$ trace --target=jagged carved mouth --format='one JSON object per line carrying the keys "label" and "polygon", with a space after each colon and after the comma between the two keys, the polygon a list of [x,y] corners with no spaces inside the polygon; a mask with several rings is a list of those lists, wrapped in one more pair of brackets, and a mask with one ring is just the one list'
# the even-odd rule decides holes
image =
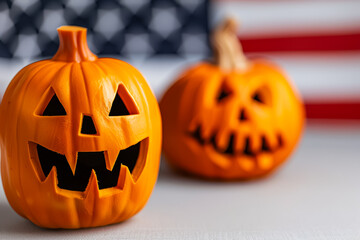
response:
{"label": "jagged carved mouth", "polygon": [[225,154],[235,156],[243,156],[254,157],[257,155],[264,153],[270,153],[282,148],[284,143],[283,138],[281,134],[277,134],[276,138],[278,143],[272,147],[268,144],[268,140],[265,136],[261,136],[261,145],[259,149],[253,150],[250,145],[250,137],[246,137],[244,142],[244,146],[241,147],[239,151],[235,151],[234,143],[235,135],[231,134],[229,138],[228,145],[225,150],[219,148],[216,143],[216,134],[212,135],[209,139],[204,139],[201,135],[201,126],[199,126],[192,132],[190,132],[190,136],[194,139],[201,145],[211,145],[215,151],[221,154]]}
{"label": "jagged carved mouth", "polygon": [[108,157],[106,151],[90,152],[78,152],[75,172],[74,175],[67,160],[66,156],[48,149],[40,144],[32,143],[29,144],[33,163],[36,159],[44,176],[43,181],[47,178],[53,168],[56,167],[57,185],[59,188],[73,191],[85,191],[89,182],[90,177],[93,171],[95,172],[97,180],[98,188],[103,189],[117,187],[120,173],[121,165],[126,166],[131,174],[134,180],[136,180],[143,170],[145,163],[148,144],[148,138],[147,138],[125,149],[120,150],[113,168],[110,171],[106,166],[106,162],[105,158]]}

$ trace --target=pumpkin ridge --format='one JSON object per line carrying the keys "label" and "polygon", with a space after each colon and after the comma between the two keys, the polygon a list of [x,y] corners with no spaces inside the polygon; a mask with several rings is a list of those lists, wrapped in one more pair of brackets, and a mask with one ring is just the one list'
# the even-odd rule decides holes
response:
{"label": "pumpkin ridge", "polygon": [[[14,90],[18,88],[19,87],[19,83],[23,78],[25,74],[28,74],[28,72],[26,68],[22,68],[14,77],[14,81],[11,81],[8,86],[2,97],[2,99],[6,99],[10,98],[11,100],[13,93],[14,95]],[[33,66],[31,67],[36,67],[40,61],[35,63],[28,65],[28,67]],[[4,124],[0,125],[3,126],[3,125]],[[44,61],[46,61],[45,59]]]}
{"label": "pumpkin ridge", "polygon": [[[88,81],[90,81],[85,72],[85,70],[83,64],[84,63],[79,63],[80,69],[82,73],[81,75],[83,76],[83,80],[85,88],[86,95],[87,99],[87,102],[90,103],[91,101],[90,90],[89,86]],[[90,112],[94,112],[92,104],[88,104],[89,110]],[[99,146],[97,141],[93,141],[93,142],[97,149]],[[81,118],[83,118],[85,116],[83,112]],[[79,124],[82,125],[82,123]]]}
{"label": "pumpkin ridge", "polygon": [[[101,58],[97,59],[97,60],[93,62],[94,67],[96,67],[97,68],[99,72],[105,76],[109,76],[109,72],[98,63],[100,62],[104,59],[102,58]],[[105,104],[108,109],[110,109],[112,104],[112,101],[109,101],[109,105],[108,106]],[[117,91],[118,90],[118,86],[116,86],[116,90],[114,91]]]}
{"label": "pumpkin ridge", "polygon": [[[51,62],[47,62],[47,64],[38,66],[39,65],[33,66],[37,68],[36,70],[37,70],[30,79],[25,75],[23,76],[24,80],[24,84],[18,84],[19,90],[14,89],[13,93],[16,93],[16,91],[20,91],[22,94],[18,93],[18,98],[22,98],[19,102],[18,109],[23,109],[23,107],[25,103],[25,95],[24,93],[28,91],[28,87],[33,80],[38,78],[38,74],[48,67],[52,67]],[[21,196],[25,196],[23,188],[24,185],[22,181],[26,180],[22,178],[20,173],[21,173],[24,166],[23,165],[18,163],[19,169],[18,168],[19,173],[18,175],[21,194]],[[31,216],[27,216],[27,218],[32,219],[34,219],[34,221],[38,221],[37,220],[35,216],[37,215],[33,213],[32,209],[26,201],[23,201],[23,203],[26,207],[24,213],[25,211]],[[21,135],[21,133],[19,133],[19,128],[20,120],[19,118],[15,118],[16,123],[13,124],[16,125],[15,132],[16,139],[18,140],[20,139],[19,134]],[[16,155],[20,155],[18,151],[21,149],[19,147]],[[16,159],[20,162],[22,160],[19,158]],[[21,145],[21,141],[16,144]],[[13,98],[11,95],[9,99]],[[28,67],[32,67],[30,64]],[[23,208],[24,210],[24,205]]]}
{"label": "pumpkin ridge", "polygon": [[[30,83],[31,79],[32,79],[43,69],[48,66],[51,65],[51,62],[47,60],[45,60],[40,62],[45,62],[46,65],[37,64],[35,65],[31,64],[27,66],[27,70],[28,72],[31,71],[33,75],[30,80],[28,77],[29,76],[25,74],[21,77],[25,79],[21,80],[23,81],[19,80],[19,81],[14,88],[13,90],[12,88],[12,95],[9,96],[9,99],[13,99],[14,93],[15,95],[17,91],[21,91],[22,88],[26,80],[27,81]],[[28,69],[31,68],[30,70]],[[4,96],[5,98],[5,95]]]}
{"label": "pumpkin ridge", "polygon": [[[65,155],[67,159],[73,173],[74,174],[75,174],[77,162],[76,150],[78,147],[75,139],[77,139],[80,130],[78,129],[77,128],[77,124],[72,124],[71,127],[71,131],[70,136],[68,140],[71,142],[67,142],[65,150]],[[72,100],[77,98],[77,94],[74,93],[74,87],[71,87],[71,80],[80,81],[84,82],[83,78],[83,73],[79,74],[77,72],[77,75],[81,75],[82,79],[75,78],[74,76],[76,73],[76,67],[79,67],[79,63],[75,62],[71,63],[71,68],[69,72],[69,77],[66,77],[67,80],[69,84],[70,106],[69,111],[70,121],[74,123],[77,123],[78,119],[76,114],[72,113],[75,111],[72,109],[77,109],[77,105],[76,101]],[[79,119],[79,121],[78,125],[81,126],[81,119]],[[72,160],[72,163],[69,162],[69,160]]]}

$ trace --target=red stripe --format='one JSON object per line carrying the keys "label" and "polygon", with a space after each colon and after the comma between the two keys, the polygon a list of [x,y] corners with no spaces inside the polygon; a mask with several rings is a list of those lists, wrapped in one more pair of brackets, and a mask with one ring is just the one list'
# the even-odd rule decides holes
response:
{"label": "red stripe", "polygon": [[241,43],[245,52],[286,52],[290,51],[294,52],[311,51],[349,51],[360,50],[360,30],[350,33],[322,35],[317,36],[311,35],[292,36],[284,37],[280,37],[252,38],[241,38],[240,36]]}
{"label": "red stripe", "polygon": [[305,102],[305,107],[308,120],[309,119],[326,119],[349,120],[360,120],[360,100],[350,102],[336,102],[332,101],[314,102]]}

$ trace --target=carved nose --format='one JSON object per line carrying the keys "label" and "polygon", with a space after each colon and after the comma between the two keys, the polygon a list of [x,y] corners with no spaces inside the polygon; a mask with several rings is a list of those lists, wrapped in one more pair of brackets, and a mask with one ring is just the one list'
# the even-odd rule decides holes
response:
{"label": "carved nose", "polygon": [[241,109],[240,111],[239,118],[240,121],[244,121],[248,120],[248,115],[245,109]]}
{"label": "carved nose", "polygon": [[83,134],[87,134],[92,135],[97,134],[97,132],[93,121],[91,116],[84,115],[82,121],[81,133]]}

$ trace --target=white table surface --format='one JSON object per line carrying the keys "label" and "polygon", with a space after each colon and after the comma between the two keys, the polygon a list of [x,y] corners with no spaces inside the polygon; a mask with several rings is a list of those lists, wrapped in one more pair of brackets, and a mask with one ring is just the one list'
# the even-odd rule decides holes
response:
{"label": "white table surface", "polygon": [[[310,124],[298,149],[287,164],[269,178],[250,182],[239,182],[229,183],[204,181],[175,174],[163,163],[158,182],[147,205],[138,215],[123,223],[99,228],[76,230],[47,230],[39,228],[16,214],[7,203],[2,187],[0,187],[0,239],[205,239],[247,239],[251,240],[266,239],[280,240],[287,239],[317,239],[325,240],[360,239],[360,124],[347,124],[339,125]],[[304,77],[314,75],[324,80],[321,84],[325,86],[326,75],[333,74],[340,77],[341,73],[346,70],[352,71],[345,77],[345,91],[351,89],[358,92],[360,85],[356,80],[360,74],[356,74],[359,68],[344,66],[337,71],[330,68],[337,60],[330,60],[326,66],[319,64],[320,69],[330,69],[321,76],[319,69],[313,69],[301,56],[290,60],[279,57],[278,62],[283,61],[287,70],[300,87],[300,91],[306,94],[311,88],[310,80]],[[163,60],[136,64],[147,78],[158,98],[177,72],[184,67],[184,62]],[[0,63],[0,97],[11,78],[24,64]],[[357,62],[358,55],[346,58],[351,62]],[[330,82],[336,83],[335,77]],[[315,63],[321,59],[314,59]]]}
{"label": "white table surface", "polygon": [[209,182],[176,174],[163,164],[157,184],[147,205],[139,214],[126,222],[105,227],[77,230],[44,230],[17,215],[10,207],[1,188],[0,193],[0,239],[190,239],[272,239],[276,240],[289,239],[317,239],[321,240],[344,239],[360,239],[360,158],[359,154],[360,142],[360,126],[336,127],[319,126],[309,125],[305,133],[304,137],[298,149],[287,164],[271,177],[257,181],[228,183],[220,182]]}

